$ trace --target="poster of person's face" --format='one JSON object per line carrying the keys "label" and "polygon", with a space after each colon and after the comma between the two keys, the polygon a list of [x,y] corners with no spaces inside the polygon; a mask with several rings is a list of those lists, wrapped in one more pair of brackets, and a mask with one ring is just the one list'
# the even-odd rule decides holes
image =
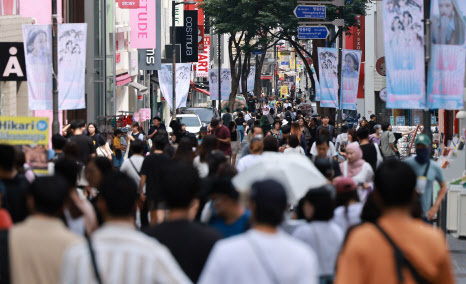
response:
{"label": "poster of person's face", "polygon": [[462,0],[432,0],[431,5],[432,31],[432,41],[434,44],[447,45],[465,45],[466,27],[466,19],[464,15],[466,15],[466,1]]}
{"label": "poster of person's face", "polygon": [[343,63],[342,76],[344,77],[353,78],[357,78],[359,77],[360,57],[358,53],[354,52],[350,52],[346,53],[343,59]]}
{"label": "poster of person's face", "polygon": [[25,163],[35,170],[43,170],[47,169],[48,163],[48,152],[45,145],[23,145],[21,146],[23,153],[24,151],[25,159]]}
{"label": "poster of person's face", "polygon": [[387,15],[390,26],[385,32],[390,33],[390,44],[394,46],[405,47],[412,46],[419,47],[423,46],[423,22],[422,0],[389,0],[384,2],[386,9]]}

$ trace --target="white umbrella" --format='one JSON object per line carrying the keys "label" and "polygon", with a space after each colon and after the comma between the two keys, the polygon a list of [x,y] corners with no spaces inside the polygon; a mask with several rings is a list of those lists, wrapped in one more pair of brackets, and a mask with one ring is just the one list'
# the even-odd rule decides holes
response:
{"label": "white umbrella", "polygon": [[264,153],[259,161],[240,173],[232,179],[234,185],[240,192],[244,192],[248,191],[254,182],[268,179],[272,179],[281,183],[287,192],[289,203],[295,203],[306,194],[309,189],[319,187],[326,184],[327,180],[307,157],[303,155],[297,154],[269,153]]}

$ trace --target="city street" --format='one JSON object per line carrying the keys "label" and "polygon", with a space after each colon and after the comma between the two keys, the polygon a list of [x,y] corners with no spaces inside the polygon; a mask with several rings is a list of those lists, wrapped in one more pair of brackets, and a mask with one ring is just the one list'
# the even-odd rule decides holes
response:
{"label": "city street", "polygon": [[449,246],[451,254],[456,277],[457,283],[463,284],[466,283],[466,239],[457,239],[450,235],[447,235],[447,239]]}

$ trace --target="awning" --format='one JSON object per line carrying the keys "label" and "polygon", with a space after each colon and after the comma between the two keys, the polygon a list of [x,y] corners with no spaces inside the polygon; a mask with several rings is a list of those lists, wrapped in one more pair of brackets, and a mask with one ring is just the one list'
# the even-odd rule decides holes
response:
{"label": "awning", "polygon": [[210,92],[205,89],[203,89],[197,86],[196,85],[193,81],[190,82],[191,88],[191,89],[204,94],[210,96]]}
{"label": "awning", "polygon": [[125,85],[131,82],[131,76],[128,74],[122,74],[124,75],[120,75],[116,77],[116,85],[119,86]]}
{"label": "awning", "polygon": [[273,79],[273,75],[262,75],[261,78],[261,80],[272,80]]}
{"label": "awning", "polygon": [[145,86],[136,82],[133,81],[129,83],[129,86],[132,87],[137,90],[141,92],[142,93],[144,93],[148,91],[148,87]]}

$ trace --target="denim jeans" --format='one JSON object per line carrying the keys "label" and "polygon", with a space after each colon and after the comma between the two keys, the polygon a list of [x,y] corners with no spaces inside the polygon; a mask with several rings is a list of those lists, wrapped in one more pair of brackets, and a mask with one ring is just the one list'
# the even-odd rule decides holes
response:
{"label": "denim jeans", "polygon": [[244,137],[245,133],[244,132],[244,126],[242,125],[238,125],[237,128],[237,130],[239,134],[239,140],[241,144]]}

